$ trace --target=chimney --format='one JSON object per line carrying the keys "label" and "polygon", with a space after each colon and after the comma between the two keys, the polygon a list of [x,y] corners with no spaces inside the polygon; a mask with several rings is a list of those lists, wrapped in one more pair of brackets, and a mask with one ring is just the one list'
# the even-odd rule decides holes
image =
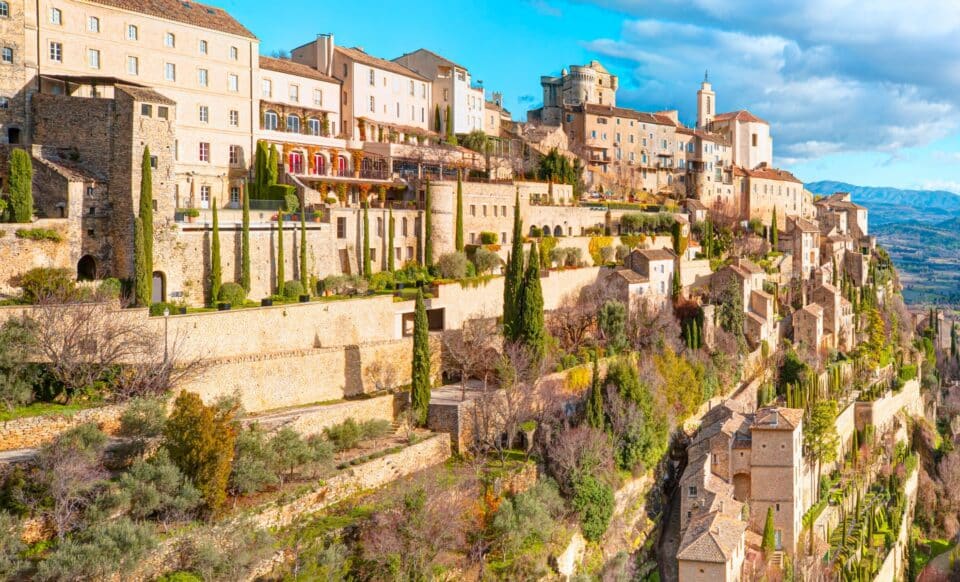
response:
{"label": "chimney", "polygon": [[330,33],[318,35],[317,42],[317,58],[316,67],[318,71],[329,76],[333,76],[333,65],[335,46],[334,35]]}

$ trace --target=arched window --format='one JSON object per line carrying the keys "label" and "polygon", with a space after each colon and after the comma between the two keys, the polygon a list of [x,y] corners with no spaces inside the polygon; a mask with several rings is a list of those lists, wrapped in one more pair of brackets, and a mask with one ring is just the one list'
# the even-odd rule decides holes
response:
{"label": "arched window", "polygon": [[94,281],[97,277],[97,269],[96,260],[90,255],[84,255],[79,261],[77,267],[77,277],[78,281]]}
{"label": "arched window", "polygon": [[559,237],[563,236],[563,231],[561,226],[557,225],[554,229],[554,235],[555,237]]}
{"label": "arched window", "polygon": [[4,1],[0,1],[0,17],[1,17],[5,18],[9,16],[9,6],[8,2]]}
{"label": "arched window", "polygon": [[264,113],[263,120],[263,129],[265,130],[276,131],[278,128],[278,124],[279,118],[276,112],[269,110]]}
{"label": "arched window", "polygon": [[291,114],[286,117],[286,131],[292,133],[300,133],[301,126],[301,122],[299,117]]}
{"label": "arched window", "polygon": [[338,161],[338,175],[342,176],[346,175],[347,169],[347,159],[343,156],[339,156]]}
{"label": "arched window", "polygon": [[324,175],[326,170],[325,165],[325,159],[323,155],[318,153],[314,155],[314,173],[318,175]]}
{"label": "arched window", "polygon": [[321,124],[319,119],[313,118],[309,118],[307,123],[308,127],[308,134],[314,136],[319,136],[320,134]]}

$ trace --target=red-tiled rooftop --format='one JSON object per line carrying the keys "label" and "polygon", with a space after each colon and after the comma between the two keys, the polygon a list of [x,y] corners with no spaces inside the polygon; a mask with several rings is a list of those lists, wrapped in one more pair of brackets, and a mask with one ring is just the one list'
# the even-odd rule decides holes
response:
{"label": "red-tiled rooftop", "polygon": [[93,3],[152,16],[159,18],[244,37],[256,39],[255,35],[223,9],[218,8],[186,0],[88,0]]}

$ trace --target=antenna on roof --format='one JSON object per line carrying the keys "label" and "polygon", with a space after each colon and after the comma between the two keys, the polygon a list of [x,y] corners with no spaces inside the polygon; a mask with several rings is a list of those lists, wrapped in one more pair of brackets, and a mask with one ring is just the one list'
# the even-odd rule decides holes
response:
{"label": "antenna on roof", "polygon": [[704,81],[704,83],[710,82],[708,80],[708,70],[705,70]]}

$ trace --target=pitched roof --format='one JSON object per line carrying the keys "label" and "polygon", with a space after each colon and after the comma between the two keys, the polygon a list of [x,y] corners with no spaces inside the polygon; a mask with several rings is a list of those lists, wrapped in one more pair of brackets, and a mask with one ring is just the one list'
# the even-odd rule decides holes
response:
{"label": "pitched roof", "polygon": [[127,94],[136,101],[154,103],[175,106],[176,102],[152,89],[144,87],[139,87],[122,84],[117,84],[115,89]]}
{"label": "pitched roof", "polygon": [[703,202],[698,199],[689,198],[684,202],[688,209],[701,210],[708,210],[707,206]]}
{"label": "pitched roof", "polygon": [[585,113],[596,115],[626,118],[638,120],[642,122],[670,126],[676,125],[672,119],[665,115],[661,115],[643,112],[627,108],[614,107],[609,105],[603,105],[588,103],[582,106]]}
{"label": "pitched roof", "polygon": [[152,16],[159,18],[253,39],[257,39],[255,35],[223,9],[218,8],[195,2],[191,0],[87,0],[93,3]]}
{"label": "pitched roof", "polygon": [[623,279],[630,284],[639,284],[648,283],[649,279],[630,269],[622,268],[615,270],[610,276],[617,276]]}
{"label": "pitched roof", "polygon": [[742,257],[738,257],[728,266],[736,272],[744,276],[745,277],[756,274],[762,274],[764,271],[757,265],[748,259]]}
{"label": "pitched roof", "polygon": [[410,69],[398,63],[370,55],[365,52],[361,49],[356,47],[350,48],[338,46],[334,49],[351,60],[373,67],[420,80],[429,82],[429,79]]}
{"label": "pitched roof", "polygon": [[793,182],[802,184],[802,182],[791,173],[785,170],[762,166],[755,169],[739,168],[739,173],[735,167],[735,173],[742,176],[745,175],[752,178],[772,180]]}
{"label": "pitched roof", "polygon": [[698,129],[689,128],[681,126],[678,126],[676,131],[681,134],[695,136],[705,140],[714,142],[723,145],[730,145],[730,143],[723,135]]}
{"label": "pitched roof", "polygon": [[424,53],[444,63],[445,65],[466,70],[466,67],[458,64],[426,48],[419,48],[417,50],[405,53],[392,61],[397,62],[404,57],[418,53]]}
{"label": "pitched roof", "polygon": [[746,522],[726,516],[719,512],[714,512],[697,517],[690,522],[684,535],[676,557],[681,560],[718,563],[726,563],[744,538],[744,534],[747,528]]}
{"label": "pitched roof", "polygon": [[340,81],[324,74],[310,66],[292,61],[288,59],[281,59],[263,56],[259,56],[259,65],[261,69],[317,80],[340,84]]}
{"label": "pitched roof", "polygon": [[802,409],[796,409],[780,407],[771,407],[758,410],[754,422],[751,428],[755,430],[760,429],[783,430],[794,430],[801,425],[804,412]]}
{"label": "pitched roof", "polygon": [[649,261],[672,260],[676,258],[676,256],[671,249],[662,248],[660,249],[637,249],[632,252],[638,253]]}
{"label": "pitched roof", "polygon": [[809,220],[799,217],[792,219],[796,229],[800,230],[802,232],[819,232],[819,226],[815,223]]}
{"label": "pitched roof", "polygon": [[769,125],[767,121],[763,120],[746,110],[739,110],[737,111],[718,114],[714,117],[714,121],[727,121],[734,120],[742,122],[750,122],[761,123]]}

